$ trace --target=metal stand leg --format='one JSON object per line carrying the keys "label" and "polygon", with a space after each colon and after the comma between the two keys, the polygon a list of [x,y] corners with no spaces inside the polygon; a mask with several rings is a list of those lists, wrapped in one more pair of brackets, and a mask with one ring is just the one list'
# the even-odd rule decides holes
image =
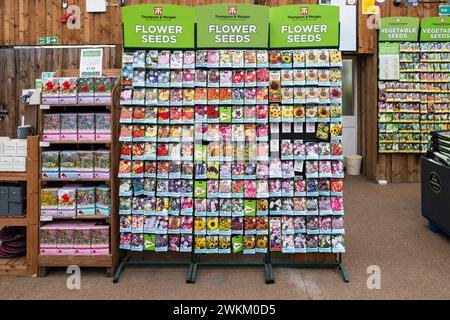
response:
{"label": "metal stand leg", "polygon": [[113,283],[118,283],[120,276],[127,263],[129,259],[129,255],[126,255],[126,256],[122,258],[117,270],[113,278]]}
{"label": "metal stand leg", "polygon": [[264,264],[265,272],[265,283],[268,284],[272,284],[274,283],[273,270],[272,266],[271,255],[270,253],[266,253],[264,258],[265,262]]}
{"label": "metal stand leg", "polygon": [[339,253],[338,257],[338,261],[339,265],[338,264],[339,272],[340,270],[344,282],[348,283],[350,281],[348,273],[344,265],[343,266],[342,257],[342,253]]}
{"label": "metal stand leg", "polygon": [[200,257],[198,254],[193,253],[192,260],[190,268],[190,281],[187,283],[192,283],[192,284],[196,282],[196,278],[197,274],[198,265]]}

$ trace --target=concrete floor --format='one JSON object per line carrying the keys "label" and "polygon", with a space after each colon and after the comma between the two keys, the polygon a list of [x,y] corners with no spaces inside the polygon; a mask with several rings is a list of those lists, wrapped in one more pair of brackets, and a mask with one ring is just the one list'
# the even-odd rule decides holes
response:
{"label": "concrete floor", "polygon": [[[274,274],[276,283],[272,285],[265,285],[262,271],[258,269],[242,270],[203,269],[199,271],[196,284],[185,284],[186,269],[127,269],[123,274],[118,284],[113,284],[111,279],[105,277],[103,270],[87,270],[82,273],[81,290],[69,290],[66,286],[67,276],[63,270],[51,271],[46,278],[26,278],[4,277],[0,278],[0,299],[272,299],[450,299],[450,276],[448,265],[450,258],[450,238],[440,234],[434,234],[427,228],[425,219],[421,217],[420,204],[420,184],[390,184],[386,186],[380,186],[363,177],[350,177],[346,179],[345,201],[346,217],[346,242],[347,252],[343,258],[351,279],[350,283],[344,283],[337,271],[323,270],[275,269]],[[368,290],[367,285],[367,266],[378,265],[381,271],[381,290]]]}

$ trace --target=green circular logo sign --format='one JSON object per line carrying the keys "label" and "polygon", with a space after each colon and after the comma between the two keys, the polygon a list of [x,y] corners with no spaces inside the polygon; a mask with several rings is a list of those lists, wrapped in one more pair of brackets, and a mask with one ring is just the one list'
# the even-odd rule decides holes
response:
{"label": "green circular logo sign", "polygon": [[442,190],[441,181],[439,175],[435,172],[431,172],[429,175],[429,180],[430,188],[431,188],[433,192],[438,193]]}

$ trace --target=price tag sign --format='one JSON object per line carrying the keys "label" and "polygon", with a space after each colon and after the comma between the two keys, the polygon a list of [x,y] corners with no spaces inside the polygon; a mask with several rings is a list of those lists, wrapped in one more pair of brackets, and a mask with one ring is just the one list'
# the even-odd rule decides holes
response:
{"label": "price tag sign", "polygon": [[80,66],[80,77],[85,78],[100,77],[102,74],[103,52],[103,48],[98,48],[94,49],[81,49]]}
{"label": "price tag sign", "polygon": [[48,105],[40,105],[40,109],[43,110],[49,110],[50,108],[50,106]]}
{"label": "price tag sign", "polygon": [[39,144],[40,147],[49,147],[50,145],[50,143],[45,141],[41,141]]}
{"label": "price tag sign", "polygon": [[40,217],[40,221],[46,221],[44,222],[52,221],[53,219],[53,217],[51,216],[46,216],[44,215]]}

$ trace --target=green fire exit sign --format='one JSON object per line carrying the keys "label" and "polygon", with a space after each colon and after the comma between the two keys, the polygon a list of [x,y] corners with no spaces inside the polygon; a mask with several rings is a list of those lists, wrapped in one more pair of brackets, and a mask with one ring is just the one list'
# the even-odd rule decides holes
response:
{"label": "green fire exit sign", "polygon": [[57,44],[58,42],[58,37],[39,37],[38,42],[39,45],[53,44]]}

